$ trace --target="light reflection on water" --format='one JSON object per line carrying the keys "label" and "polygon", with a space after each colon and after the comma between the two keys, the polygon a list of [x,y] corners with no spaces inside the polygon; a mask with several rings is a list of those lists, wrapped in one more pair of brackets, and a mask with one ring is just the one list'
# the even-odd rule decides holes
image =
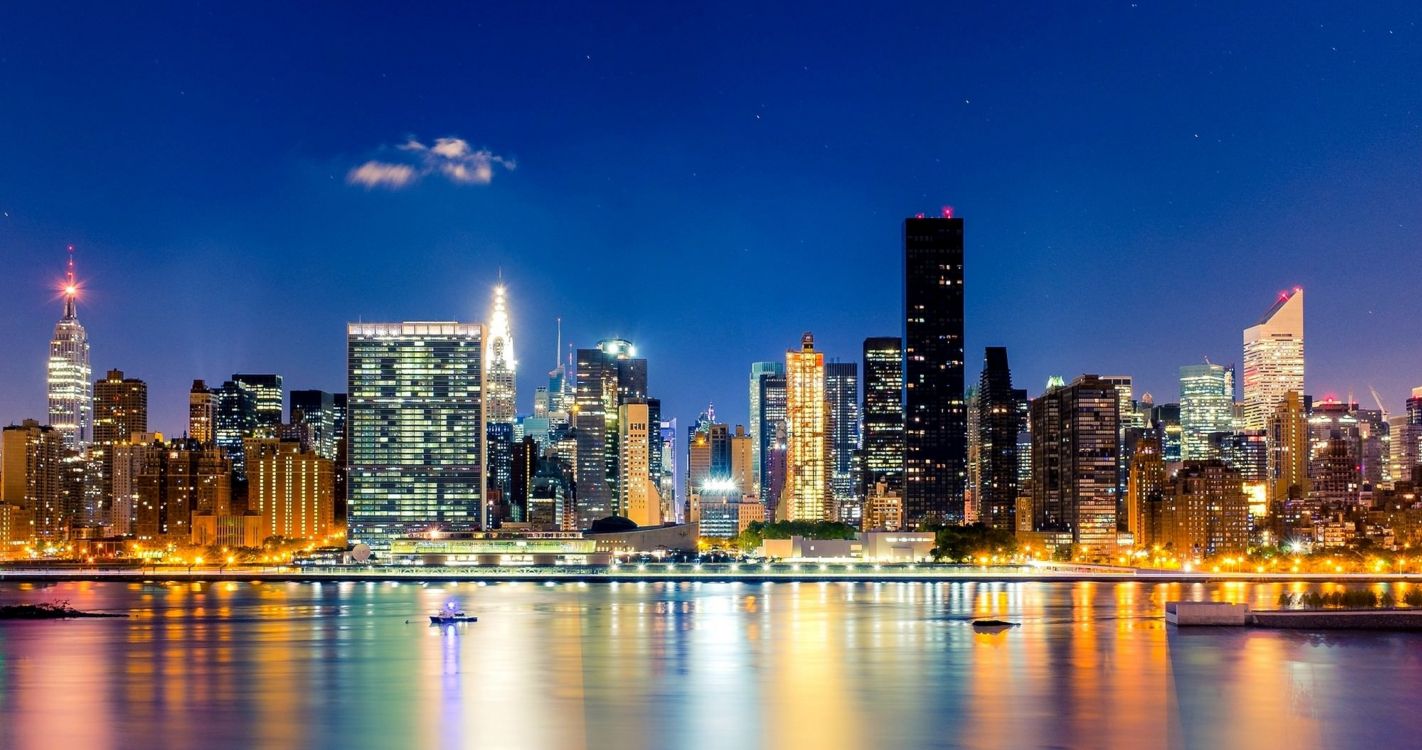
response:
{"label": "light reflection on water", "polygon": [[[67,600],[80,609],[129,612],[129,619],[0,623],[0,748],[256,747],[633,748],[1095,747],[1404,746],[1420,736],[1415,694],[1422,682],[1422,636],[1406,634],[1317,634],[1232,629],[1176,631],[1159,619],[1165,600],[1223,600],[1272,608],[1282,590],[1307,590],[1303,584],[1007,583],[776,583],[452,584],[290,583],[0,585],[0,603]],[[480,619],[474,624],[431,628],[426,616],[453,598]],[[975,631],[967,621],[975,617],[1009,618],[1022,626],[994,634]]]}

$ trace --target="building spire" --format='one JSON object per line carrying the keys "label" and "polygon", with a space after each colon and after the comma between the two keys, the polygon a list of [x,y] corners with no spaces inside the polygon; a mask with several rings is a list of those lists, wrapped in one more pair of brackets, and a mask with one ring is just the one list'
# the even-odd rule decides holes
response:
{"label": "building spire", "polygon": [[71,320],[77,318],[76,303],[78,292],[78,284],[76,279],[74,257],[74,246],[70,244],[67,248],[68,254],[65,283],[62,291],[65,299],[64,312],[64,319]]}
{"label": "building spire", "polygon": [[556,318],[557,334],[555,349],[555,370],[560,364],[562,348],[561,337],[561,316]]}

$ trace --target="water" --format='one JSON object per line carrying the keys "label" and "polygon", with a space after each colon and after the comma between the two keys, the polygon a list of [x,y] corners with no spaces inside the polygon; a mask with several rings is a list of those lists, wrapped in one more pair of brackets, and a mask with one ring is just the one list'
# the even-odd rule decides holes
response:
{"label": "water", "polygon": [[[1272,607],[1283,587],[1277,584],[927,583],[448,584],[374,583],[165,584],[73,583],[45,587],[0,583],[0,603],[67,600],[77,608],[129,612],[129,619],[0,623],[0,748],[618,748],[794,748],[1401,747],[1422,745],[1422,636],[1410,634],[1312,633],[1232,629],[1197,631],[1168,629],[1160,615],[1167,599],[1219,599]],[[477,624],[431,628],[425,616],[453,597],[481,619]],[[984,615],[1019,621],[1022,627],[995,634],[977,633],[966,620]]]}

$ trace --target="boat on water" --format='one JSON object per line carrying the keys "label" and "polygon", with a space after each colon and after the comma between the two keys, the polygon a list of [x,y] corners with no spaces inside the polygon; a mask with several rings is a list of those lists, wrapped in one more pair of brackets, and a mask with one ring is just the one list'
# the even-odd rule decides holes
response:
{"label": "boat on water", "polygon": [[430,615],[430,621],[432,625],[438,625],[464,623],[477,622],[477,616],[470,615],[461,610],[456,602],[450,601],[439,612]]}

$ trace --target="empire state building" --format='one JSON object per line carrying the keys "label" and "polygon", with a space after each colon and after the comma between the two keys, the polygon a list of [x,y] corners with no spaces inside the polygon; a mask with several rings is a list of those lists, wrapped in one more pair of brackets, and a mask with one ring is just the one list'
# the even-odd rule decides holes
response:
{"label": "empire state building", "polygon": [[61,291],[64,301],[64,315],[56,324],[50,346],[47,387],[49,423],[60,433],[66,450],[83,451],[92,439],[92,405],[93,399],[89,347],[86,331],[77,318],[76,303],[80,289],[75,275],[73,249],[71,245],[65,280]]}

